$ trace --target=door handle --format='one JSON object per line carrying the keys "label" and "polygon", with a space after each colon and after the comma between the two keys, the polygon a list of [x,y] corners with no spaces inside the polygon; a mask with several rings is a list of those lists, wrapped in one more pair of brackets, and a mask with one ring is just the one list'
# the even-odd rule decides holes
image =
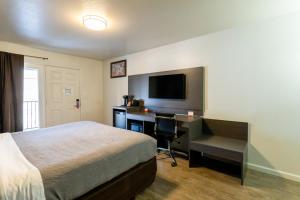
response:
{"label": "door handle", "polygon": [[80,99],[76,99],[76,104],[75,106],[78,110],[80,107]]}

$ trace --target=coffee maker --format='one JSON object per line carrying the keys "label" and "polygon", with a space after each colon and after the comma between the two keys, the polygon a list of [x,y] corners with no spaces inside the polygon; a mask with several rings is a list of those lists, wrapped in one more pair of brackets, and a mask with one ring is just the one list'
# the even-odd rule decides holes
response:
{"label": "coffee maker", "polygon": [[128,104],[130,101],[131,103],[134,97],[133,95],[124,95],[123,98],[124,102],[123,106],[128,106]]}

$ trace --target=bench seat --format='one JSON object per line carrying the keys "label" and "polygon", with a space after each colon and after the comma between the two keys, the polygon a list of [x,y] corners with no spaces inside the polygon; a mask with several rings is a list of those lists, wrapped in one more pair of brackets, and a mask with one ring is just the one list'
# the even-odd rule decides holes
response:
{"label": "bench seat", "polygon": [[212,135],[203,135],[203,136],[196,140],[191,141],[190,144],[190,150],[192,150],[209,154],[216,156],[218,156],[231,160],[235,161],[240,162],[243,160],[243,153],[245,152],[247,145],[247,141],[235,139]]}
{"label": "bench seat", "polygon": [[[202,123],[202,132],[197,138],[193,138],[189,143],[190,167],[195,166],[195,162],[197,159],[201,159],[201,157],[208,155],[212,156],[218,160],[224,160],[233,161],[240,166],[240,172],[241,182],[243,185],[246,166],[247,161],[248,139],[248,124],[243,122],[237,122],[203,118]],[[202,153],[200,156],[194,152]]]}

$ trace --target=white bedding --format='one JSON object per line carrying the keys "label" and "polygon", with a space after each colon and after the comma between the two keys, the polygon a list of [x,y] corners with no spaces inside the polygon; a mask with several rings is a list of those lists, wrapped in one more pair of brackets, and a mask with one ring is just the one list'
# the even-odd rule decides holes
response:
{"label": "white bedding", "polygon": [[16,144],[10,133],[4,133],[0,135],[0,200],[21,200],[25,199],[36,200],[45,200],[44,189],[41,175],[38,169],[29,162],[23,155]]}

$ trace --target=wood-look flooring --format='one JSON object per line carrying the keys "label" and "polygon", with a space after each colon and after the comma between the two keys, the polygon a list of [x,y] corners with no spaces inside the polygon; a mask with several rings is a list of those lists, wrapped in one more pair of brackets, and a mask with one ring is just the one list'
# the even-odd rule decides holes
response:
{"label": "wood-look flooring", "polygon": [[274,176],[258,172],[252,170],[248,170],[246,177],[244,186],[241,186],[238,178],[205,168],[188,168],[188,160],[177,158],[178,166],[173,168],[171,167],[169,159],[161,159],[161,155],[157,160],[158,167],[158,171],[156,179],[154,183],[136,198],[138,200],[258,200],[300,200],[300,183],[287,180]]}

